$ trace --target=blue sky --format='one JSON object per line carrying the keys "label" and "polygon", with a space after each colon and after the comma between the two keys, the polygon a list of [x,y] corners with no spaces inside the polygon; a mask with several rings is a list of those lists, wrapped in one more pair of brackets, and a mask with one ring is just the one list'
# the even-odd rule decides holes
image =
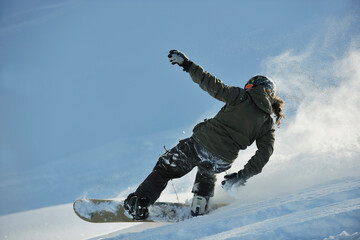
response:
{"label": "blue sky", "polygon": [[[120,139],[124,141],[138,137],[166,132],[187,130],[209,112],[215,112],[222,104],[213,99],[192,82],[188,75],[168,62],[167,55],[170,49],[178,49],[184,52],[195,62],[230,85],[242,86],[251,76],[264,72],[264,59],[278,55],[290,49],[296,53],[304,50],[315,37],[322,33],[329,23],[359,14],[359,1],[182,1],[129,1],[101,0],[47,1],[6,0],[0,2],[0,161],[4,173],[9,163],[16,166],[12,171],[19,171],[61,159]],[[351,26],[349,32],[359,33],[355,26]],[[352,36],[343,37],[347,43]]]}

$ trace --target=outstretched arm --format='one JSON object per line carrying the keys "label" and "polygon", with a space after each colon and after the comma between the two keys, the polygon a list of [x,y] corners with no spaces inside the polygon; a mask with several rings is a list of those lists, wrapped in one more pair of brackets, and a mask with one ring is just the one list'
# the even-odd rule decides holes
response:
{"label": "outstretched arm", "polygon": [[245,93],[244,89],[237,87],[229,86],[225,84],[219,79],[207,72],[200,66],[193,63],[189,69],[189,73],[191,77],[194,82],[199,84],[202,89],[207,92],[213,97],[219,100],[229,104],[239,99],[241,101]]}
{"label": "outstretched arm", "polygon": [[205,91],[215,98],[219,100],[229,104],[237,100],[241,100],[245,94],[245,90],[238,87],[234,87],[226,85],[219,79],[207,72],[200,66],[194,63],[186,57],[186,55],[177,50],[171,50],[169,55],[169,59],[172,64],[177,64],[183,67],[184,71],[188,71],[193,81],[198,84]]}

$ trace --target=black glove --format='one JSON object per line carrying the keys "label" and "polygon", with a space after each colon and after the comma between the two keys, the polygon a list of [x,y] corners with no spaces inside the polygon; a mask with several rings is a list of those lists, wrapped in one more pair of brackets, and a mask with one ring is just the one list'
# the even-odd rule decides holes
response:
{"label": "black glove", "polygon": [[242,171],[241,171],[230,174],[224,176],[225,181],[224,179],[221,184],[222,184],[222,188],[226,190],[230,190],[233,186],[237,187],[246,185],[245,184],[247,179],[244,175]]}
{"label": "black glove", "polygon": [[189,60],[185,54],[177,50],[171,50],[169,53],[168,58],[169,56],[169,60],[173,65],[176,64],[177,64],[182,67],[184,71],[188,72],[192,64],[192,61]]}

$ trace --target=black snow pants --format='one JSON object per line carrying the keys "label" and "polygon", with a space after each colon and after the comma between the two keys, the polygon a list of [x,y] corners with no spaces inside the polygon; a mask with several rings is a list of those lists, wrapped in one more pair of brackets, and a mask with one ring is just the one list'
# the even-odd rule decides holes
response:
{"label": "black snow pants", "polygon": [[159,159],[154,168],[147,178],[141,183],[135,192],[135,195],[141,197],[146,197],[150,199],[150,203],[153,204],[159,197],[161,193],[165,188],[170,179],[179,178],[190,172],[194,167],[198,167],[198,169],[194,185],[192,192],[196,193],[201,196],[207,197],[213,197],[216,178],[215,174],[225,171],[231,167],[231,163],[225,161],[215,156],[201,146],[192,138],[186,138],[188,139],[181,140],[175,147],[170,150],[165,152]]}

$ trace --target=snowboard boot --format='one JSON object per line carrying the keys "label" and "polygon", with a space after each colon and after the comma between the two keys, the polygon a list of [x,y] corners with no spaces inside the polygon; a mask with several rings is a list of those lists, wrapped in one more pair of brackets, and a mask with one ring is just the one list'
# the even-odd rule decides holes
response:
{"label": "snowboard boot", "polygon": [[133,193],[131,194],[130,194],[124,202],[124,207],[127,212],[132,216],[134,220],[141,220],[145,219],[149,216],[149,212],[148,208],[150,204],[150,199],[149,199],[146,197],[138,197]]}
{"label": "snowboard boot", "polygon": [[191,208],[191,215],[195,217],[196,216],[203,215],[206,213],[207,213],[208,208],[208,204],[209,200],[210,197],[206,197],[198,195],[195,193],[192,201]]}

